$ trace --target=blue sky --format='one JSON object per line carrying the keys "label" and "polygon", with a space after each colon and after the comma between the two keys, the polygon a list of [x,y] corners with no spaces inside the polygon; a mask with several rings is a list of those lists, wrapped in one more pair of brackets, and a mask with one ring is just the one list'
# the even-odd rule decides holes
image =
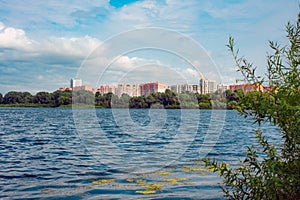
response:
{"label": "blue sky", "polygon": [[[0,93],[4,94],[9,91],[29,91],[33,93],[40,91],[53,91],[61,87],[68,87],[70,78],[80,75],[80,67],[91,64],[89,70],[102,77],[97,69],[101,68],[106,69],[103,79],[98,83],[107,84],[117,84],[121,82],[154,81],[164,81],[171,85],[180,79],[192,83],[197,83],[199,76],[193,67],[194,63],[187,64],[178,56],[158,50],[141,50],[125,53],[115,58],[113,63],[107,68],[112,58],[98,57],[103,54],[98,54],[97,62],[89,62],[95,49],[127,31],[152,27],[168,31],[174,31],[192,40],[203,47],[206,58],[200,59],[204,54],[199,56],[199,64],[202,68],[201,74],[210,79],[218,79],[218,82],[233,83],[241,76],[237,72],[231,57],[225,46],[230,35],[234,37],[242,55],[246,55],[257,66],[260,73],[264,73],[265,67],[265,58],[268,51],[268,39],[286,43],[284,25],[289,21],[295,21],[299,8],[299,0],[279,0],[275,1],[267,0],[232,0],[228,1],[214,0],[199,0],[181,1],[177,0],[117,1],[92,0],[80,1],[75,0],[47,1],[25,0],[0,0]],[[145,38],[158,42],[163,38],[145,34]],[[183,40],[170,39],[170,45],[182,45]],[[96,86],[87,76],[83,78],[84,83]],[[126,43],[124,36],[123,42],[118,43],[121,49]],[[213,62],[207,61],[208,56]],[[218,78],[214,77],[217,70]],[[106,47],[103,51],[109,51]],[[206,70],[214,67],[214,70]],[[142,45],[144,41],[139,41]]]}

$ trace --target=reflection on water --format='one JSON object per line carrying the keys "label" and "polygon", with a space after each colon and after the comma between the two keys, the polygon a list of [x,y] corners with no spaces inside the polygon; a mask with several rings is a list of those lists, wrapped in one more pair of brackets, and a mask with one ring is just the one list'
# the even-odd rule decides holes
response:
{"label": "reflection on water", "polygon": [[[200,110],[156,110],[96,109],[97,123],[91,123],[89,116],[92,112],[88,109],[77,109],[81,120],[86,120],[85,123],[74,123],[72,109],[1,108],[0,115],[0,198],[7,199],[45,198],[64,199],[148,199],[222,199],[222,193],[217,184],[221,181],[218,175],[203,167],[201,160],[202,153],[209,149],[209,155],[218,159],[235,163],[241,158],[247,146],[256,142],[252,132],[255,128],[251,121],[244,119],[234,111],[212,111]],[[267,124],[265,128],[272,135],[271,139],[276,140],[277,129]],[[219,127],[222,132],[214,133]]]}

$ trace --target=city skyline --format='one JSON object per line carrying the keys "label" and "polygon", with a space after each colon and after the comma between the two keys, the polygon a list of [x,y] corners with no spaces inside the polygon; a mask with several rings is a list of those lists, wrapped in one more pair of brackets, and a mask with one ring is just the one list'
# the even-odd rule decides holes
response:
{"label": "city skyline", "polygon": [[[213,62],[208,62],[199,55],[200,62],[194,62],[188,63],[178,55],[173,55],[169,52],[150,50],[128,52],[120,55],[111,64],[108,58],[101,58],[101,64],[91,69],[91,73],[95,72],[97,68],[103,68],[112,64],[112,68],[106,72],[103,82],[110,84],[119,83],[121,78],[138,82],[143,79],[152,80],[160,80],[166,82],[176,82],[180,80],[191,80],[200,74],[192,66],[196,66],[208,71],[206,77],[227,84],[232,83],[241,78],[226,47],[229,35],[236,39],[237,46],[240,50],[241,56],[245,55],[257,66],[259,74],[264,75],[266,63],[266,52],[270,52],[268,45],[268,40],[286,43],[284,25],[289,21],[294,21],[298,11],[299,1],[295,0],[288,1],[280,0],[275,2],[270,0],[264,1],[259,0],[249,1],[244,0],[230,1],[199,1],[193,0],[184,2],[175,0],[137,1],[107,1],[89,0],[88,2],[63,0],[58,2],[46,1],[42,2],[30,0],[24,1],[11,0],[0,2],[0,93],[4,94],[10,91],[27,91],[34,93],[42,90],[51,91],[68,84],[69,77],[76,77],[82,64],[91,52],[111,38],[127,31],[152,27],[177,32],[193,40],[202,47],[207,56]],[[217,73],[208,73],[213,64],[218,73],[219,81],[213,76]],[[184,43],[181,37],[176,41],[170,41],[170,46]],[[152,41],[160,41],[161,37],[154,37]],[[130,76],[123,76],[126,72],[131,72]],[[125,44],[125,42],[119,44],[121,49]]]}
{"label": "city skyline", "polygon": [[[221,92],[225,92],[226,90],[230,90],[241,89],[246,92],[257,89],[251,84],[230,84],[218,83],[213,80],[206,79],[202,76],[200,76],[198,84],[178,84],[168,85],[162,82],[157,81],[153,82],[133,83],[135,84],[125,83],[120,83],[116,85],[107,85],[109,84],[100,85],[94,88],[89,85],[84,85],[82,80],[78,78],[72,78],[70,81],[70,87],[62,87],[58,89],[62,91],[81,90],[86,90],[94,93],[98,92],[102,95],[109,93],[112,93],[120,97],[124,94],[126,94],[132,97],[137,96],[147,96],[153,93],[158,92],[164,92],[168,89],[175,93],[190,92],[202,94],[210,94],[216,92],[216,91]],[[261,86],[262,90],[264,90],[268,87],[264,86]],[[79,84],[80,85],[74,85],[74,81]]]}

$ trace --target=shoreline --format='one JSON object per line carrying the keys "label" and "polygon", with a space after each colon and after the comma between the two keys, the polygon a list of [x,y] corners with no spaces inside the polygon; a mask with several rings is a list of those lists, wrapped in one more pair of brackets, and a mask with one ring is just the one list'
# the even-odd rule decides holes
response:
{"label": "shoreline", "polygon": [[52,106],[48,105],[29,104],[28,104],[0,104],[0,109],[3,108],[53,108],[70,109],[74,108],[79,109],[89,109],[93,108],[98,109],[168,109],[173,110],[173,109],[177,110],[181,109],[196,110],[234,110],[231,108],[204,108],[190,107],[192,108],[184,107],[175,107],[177,108],[171,107],[164,107],[142,108],[138,108],[120,107],[113,107],[113,108],[97,106],[89,105],[77,105],[73,106],[73,104],[70,104],[57,107]]}

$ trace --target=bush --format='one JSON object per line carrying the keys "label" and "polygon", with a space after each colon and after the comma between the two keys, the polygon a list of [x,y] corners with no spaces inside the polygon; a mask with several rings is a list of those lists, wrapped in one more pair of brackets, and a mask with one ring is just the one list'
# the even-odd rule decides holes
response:
{"label": "bush", "polygon": [[[283,144],[279,146],[270,145],[259,128],[255,133],[261,148],[258,149],[253,146],[249,147],[245,158],[237,168],[231,168],[225,163],[219,163],[214,160],[204,159],[206,165],[218,172],[223,178],[223,184],[222,188],[226,197],[233,199],[300,199],[300,161],[299,157],[300,151],[300,71],[299,67],[300,59],[299,49],[300,47],[300,12],[296,24],[288,23],[286,27],[289,44],[283,47],[274,42],[270,42],[270,47],[275,52],[267,57],[268,71],[268,75],[267,80],[271,89],[267,92],[259,91],[251,92],[242,98],[238,103],[239,112],[246,117],[252,117],[255,122],[260,126],[261,122],[269,121],[280,128],[282,134]],[[265,80],[256,75],[254,66],[243,58],[238,58],[237,51],[234,51],[234,40],[230,37],[228,46],[236,62],[238,69],[243,75],[246,81],[260,87]],[[258,153],[264,155],[259,158]]]}

